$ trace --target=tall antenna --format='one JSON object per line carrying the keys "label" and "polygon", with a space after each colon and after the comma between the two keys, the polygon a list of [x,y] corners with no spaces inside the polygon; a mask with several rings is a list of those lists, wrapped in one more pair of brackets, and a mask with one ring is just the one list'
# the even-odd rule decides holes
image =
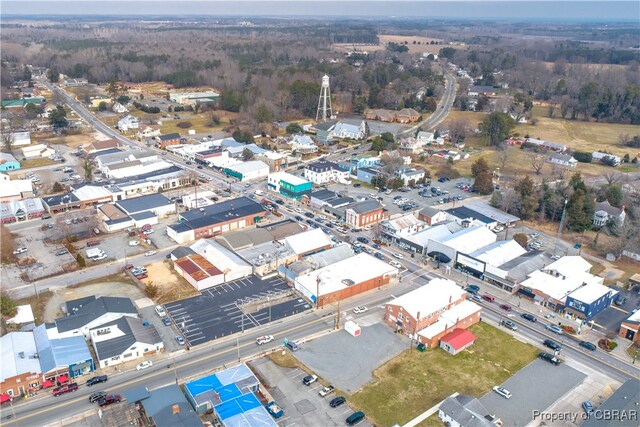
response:
{"label": "tall antenna", "polygon": [[321,117],[324,122],[325,121],[332,116],[331,99],[330,91],[329,76],[325,75],[322,78],[321,90],[319,100],[316,118],[316,122]]}

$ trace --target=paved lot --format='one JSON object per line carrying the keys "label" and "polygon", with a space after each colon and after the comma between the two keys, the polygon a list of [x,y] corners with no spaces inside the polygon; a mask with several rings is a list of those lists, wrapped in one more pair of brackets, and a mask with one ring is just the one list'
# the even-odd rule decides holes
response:
{"label": "paved lot", "polygon": [[155,311],[155,306],[151,300],[146,298],[136,301],[142,319],[151,323],[152,323],[159,333],[165,345],[166,351],[170,352],[182,349],[185,346],[180,346],[177,342],[175,338],[179,333],[174,323],[169,326],[165,326],[160,318]]}
{"label": "paved lot", "polygon": [[534,411],[544,411],[584,380],[587,375],[570,367],[564,363],[558,366],[554,366],[544,361],[537,359],[514,375],[501,385],[512,393],[511,399],[506,399],[492,391],[483,396],[480,400],[490,412],[488,413],[494,414],[502,420],[505,426],[524,426],[533,420]]}
{"label": "paved lot", "polygon": [[382,323],[377,323],[362,328],[362,334],[358,337],[354,337],[344,330],[337,333],[330,334],[306,343],[294,354],[300,361],[313,370],[320,376],[334,385],[339,389],[351,394],[364,386],[373,379],[372,372],[376,368],[408,347],[408,342],[392,331],[389,327]]}
{"label": "paved lot", "polygon": [[271,278],[263,281],[254,276],[249,277],[231,282],[203,291],[201,295],[173,302],[165,305],[170,317],[176,324],[190,345],[196,345],[241,331],[269,323],[269,312],[272,321],[310,309],[310,305],[302,299],[296,298],[291,298],[285,301],[273,304],[270,309],[264,303],[259,305],[252,311],[243,313],[238,305],[243,300],[262,297],[266,300],[266,296],[275,293],[290,290],[289,286],[279,278]]}
{"label": "paved lot", "polygon": [[[302,385],[302,380],[307,373],[298,369],[284,368],[277,365],[265,357],[254,361],[252,365],[268,385],[268,390],[272,397],[284,410],[284,416],[277,421],[281,427],[294,426],[343,426],[347,417],[354,412],[347,403],[332,409],[329,405],[330,400],[339,395],[333,393],[323,398],[319,396],[318,392],[323,386],[318,382],[308,386]],[[358,425],[364,426],[372,426],[366,419]]]}
{"label": "paved lot", "polygon": [[620,294],[626,297],[627,301],[621,306],[612,305],[594,317],[593,321],[597,324],[608,330],[618,332],[621,322],[630,316],[633,309],[640,307],[640,288],[637,288],[633,291],[620,290]]}

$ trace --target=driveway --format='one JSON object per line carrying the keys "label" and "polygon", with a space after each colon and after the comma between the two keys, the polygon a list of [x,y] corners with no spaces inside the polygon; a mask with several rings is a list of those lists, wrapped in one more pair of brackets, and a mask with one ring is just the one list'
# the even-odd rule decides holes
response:
{"label": "driveway", "polygon": [[593,319],[594,323],[598,326],[608,331],[617,333],[620,327],[621,322],[627,319],[631,315],[632,311],[640,306],[640,294],[637,287],[635,291],[620,290],[620,295],[624,296],[627,300],[622,306],[618,306],[614,303],[609,307],[598,314]]}

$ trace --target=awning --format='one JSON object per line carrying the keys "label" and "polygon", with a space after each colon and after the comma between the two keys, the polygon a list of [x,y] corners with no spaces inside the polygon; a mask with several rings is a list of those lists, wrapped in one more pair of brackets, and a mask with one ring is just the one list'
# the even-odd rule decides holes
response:
{"label": "awning", "polygon": [[56,378],[56,380],[59,383],[63,383],[68,382],[68,380],[67,376],[63,375],[60,376]]}
{"label": "awning", "polygon": [[436,251],[431,251],[433,252],[428,253],[428,256],[434,259],[435,261],[443,263],[449,263],[451,260],[451,258],[444,254],[440,252]]}
{"label": "awning", "polygon": [[2,393],[4,394],[0,394],[0,403],[3,403],[7,401],[11,400],[11,396],[7,393]]}
{"label": "awning", "polygon": [[42,385],[42,388],[46,388],[53,387],[54,385],[53,381],[52,381],[48,379],[44,381]]}

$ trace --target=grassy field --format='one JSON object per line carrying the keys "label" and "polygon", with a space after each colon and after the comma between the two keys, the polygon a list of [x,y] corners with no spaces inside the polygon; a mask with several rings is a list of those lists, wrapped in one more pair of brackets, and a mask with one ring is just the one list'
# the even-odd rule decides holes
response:
{"label": "grassy field", "polygon": [[396,423],[403,425],[456,391],[478,397],[486,393],[494,386],[503,382],[537,357],[537,349],[519,341],[502,331],[485,323],[479,323],[469,329],[479,338],[468,350],[453,356],[438,348],[421,352],[415,350],[407,350],[380,367],[373,374],[377,380],[351,396],[350,402],[356,407],[366,412],[368,417],[375,425],[390,426]]}
{"label": "grassy field", "polygon": [[33,158],[35,159],[31,159],[25,160],[20,162],[21,166],[21,169],[27,169],[37,167],[50,165],[55,163],[54,161],[48,158]]}

